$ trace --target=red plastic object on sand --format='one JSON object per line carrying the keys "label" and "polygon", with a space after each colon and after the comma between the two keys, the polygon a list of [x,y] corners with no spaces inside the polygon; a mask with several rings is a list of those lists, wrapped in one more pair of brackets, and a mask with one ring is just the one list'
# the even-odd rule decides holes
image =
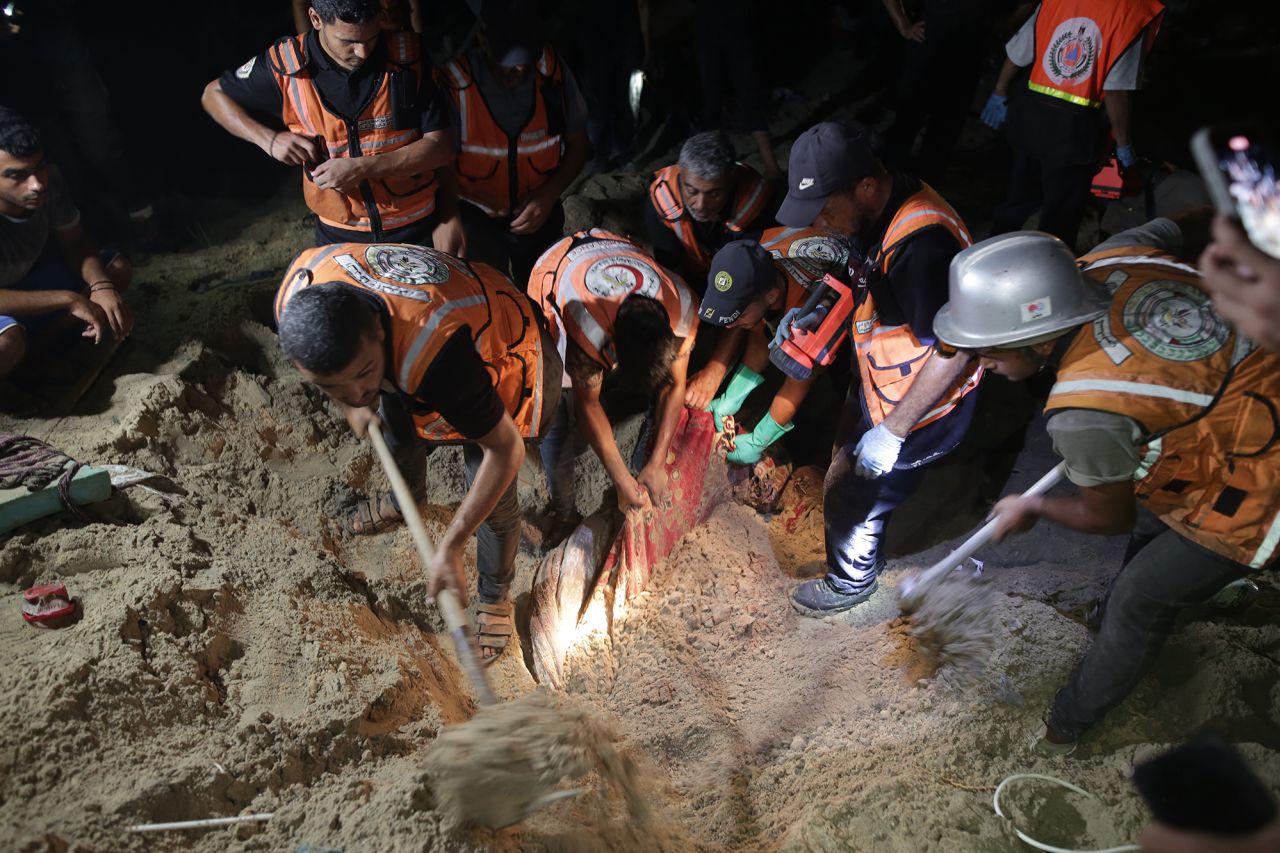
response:
{"label": "red plastic object on sand", "polygon": [[1116,157],[1113,153],[1092,179],[1091,192],[1094,197],[1109,200],[1119,199],[1126,188],[1123,172]]}
{"label": "red plastic object on sand", "polygon": [[55,622],[74,613],[76,605],[70,598],[63,583],[50,583],[29,588],[22,593],[22,617],[30,624]]}

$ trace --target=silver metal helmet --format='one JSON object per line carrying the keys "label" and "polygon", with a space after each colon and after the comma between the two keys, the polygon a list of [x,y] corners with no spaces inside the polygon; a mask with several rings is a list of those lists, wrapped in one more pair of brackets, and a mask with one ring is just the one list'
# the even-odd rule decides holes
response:
{"label": "silver metal helmet", "polygon": [[949,276],[949,302],[940,309],[934,320],[934,336],[949,346],[968,349],[1027,346],[1057,337],[1064,331],[1093,320],[1109,311],[1110,301],[1107,289],[1082,275],[1072,251],[1062,240],[1043,232],[1023,231],[992,237],[959,252],[951,261]]}

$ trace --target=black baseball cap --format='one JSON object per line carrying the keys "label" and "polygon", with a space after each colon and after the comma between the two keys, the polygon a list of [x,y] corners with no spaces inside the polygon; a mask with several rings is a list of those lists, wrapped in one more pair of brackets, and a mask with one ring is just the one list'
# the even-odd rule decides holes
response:
{"label": "black baseball cap", "polygon": [[810,227],[821,212],[830,194],[849,189],[861,179],[876,173],[878,161],[872,131],[858,123],[823,122],[810,128],[796,139],[790,151],[788,173],[788,192],[776,216],[778,222],[789,227]]}
{"label": "black baseball cap", "polygon": [[699,311],[699,319],[714,325],[727,326],[739,317],[744,309],[773,282],[778,273],[771,254],[754,240],[737,240],[724,246],[713,257],[707,279],[707,287]]}
{"label": "black baseball cap", "polygon": [[544,38],[542,26],[534,0],[482,0],[479,15],[493,60],[500,66],[509,67],[520,65],[531,65],[537,62],[543,50]]}

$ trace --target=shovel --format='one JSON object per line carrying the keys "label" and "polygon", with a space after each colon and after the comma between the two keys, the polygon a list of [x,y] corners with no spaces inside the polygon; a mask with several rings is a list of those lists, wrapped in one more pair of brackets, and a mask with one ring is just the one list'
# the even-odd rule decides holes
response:
{"label": "shovel", "polygon": [[[468,637],[468,622],[456,593],[447,587],[435,595],[462,667],[475,690],[478,703],[491,716],[452,727],[454,738],[442,733],[434,750],[448,753],[454,764],[464,763],[469,776],[453,771],[436,792],[464,820],[473,820],[496,829],[523,820],[529,814],[562,799],[580,794],[581,788],[537,793],[558,781],[560,769],[567,775],[577,769],[535,756],[540,774],[524,773],[515,757],[522,746],[534,751],[584,731],[595,734],[588,721],[560,713],[535,695],[499,706]],[[425,567],[430,564],[434,550],[412,494],[399,469],[377,424],[370,424],[368,434]],[[475,749],[471,744],[471,736],[457,732],[474,725]],[[502,762],[486,760],[490,755],[503,755]],[[458,744],[453,750],[441,749],[444,743]],[[484,796],[472,796],[477,788],[486,789]]]}
{"label": "shovel", "polygon": [[[976,578],[969,575],[955,575],[953,570],[992,540],[999,520],[993,518],[944,558],[928,569],[903,581],[899,587],[899,606],[903,612],[912,615],[912,633],[942,662],[952,663],[971,674],[980,671],[994,643],[995,631],[990,619],[989,594]],[[1061,462],[1023,493],[1023,497],[1043,495],[1061,481],[1065,473],[1065,462]]]}

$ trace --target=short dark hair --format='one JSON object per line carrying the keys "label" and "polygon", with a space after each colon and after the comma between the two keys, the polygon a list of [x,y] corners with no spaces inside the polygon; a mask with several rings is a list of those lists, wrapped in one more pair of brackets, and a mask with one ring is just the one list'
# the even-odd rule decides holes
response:
{"label": "short dark hair", "polygon": [[0,150],[14,157],[21,158],[31,157],[43,149],[43,141],[39,130],[17,111],[0,106]]}
{"label": "short dark hair", "polygon": [[381,12],[379,0],[312,0],[311,4],[323,22],[330,24],[340,20],[345,23],[361,25],[369,23],[377,19]]}
{"label": "short dark hair", "polygon": [[736,154],[732,143],[727,134],[719,130],[703,131],[690,137],[683,144],[679,153],[678,164],[682,172],[694,175],[703,180],[714,181],[727,177],[731,172],[736,162]]}
{"label": "short dark hair", "polygon": [[283,309],[278,326],[279,341],[283,352],[290,361],[314,374],[332,375],[348,367],[357,356],[361,342],[375,333],[376,315],[366,300],[346,286],[335,281],[306,287],[291,297]]}
{"label": "short dark hair", "polygon": [[648,391],[656,390],[669,381],[672,363],[678,352],[677,339],[671,328],[669,316],[664,304],[650,297],[634,293],[624,299],[618,310],[614,325],[614,343],[619,380]]}

